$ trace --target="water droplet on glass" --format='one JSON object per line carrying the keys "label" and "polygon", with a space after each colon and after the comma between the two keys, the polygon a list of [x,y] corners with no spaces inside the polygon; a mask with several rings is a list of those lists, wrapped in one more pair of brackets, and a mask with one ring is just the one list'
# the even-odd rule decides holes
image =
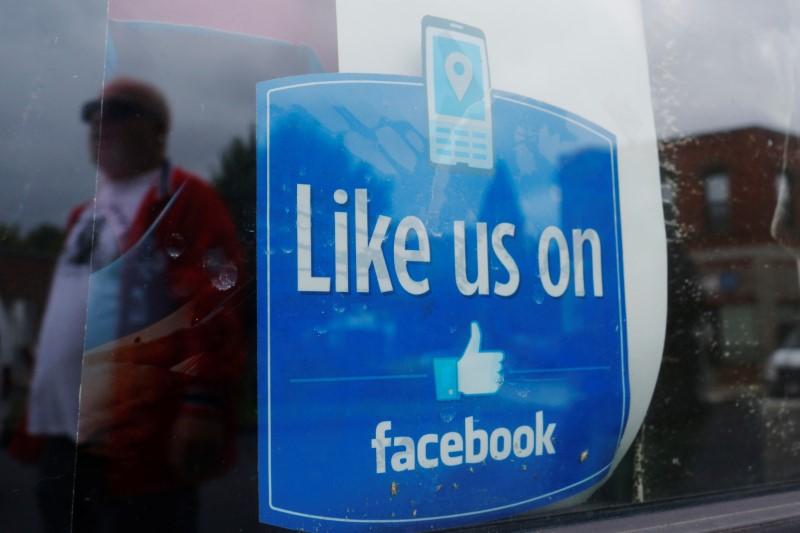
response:
{"label": "water droplet on glass", "polygon": [[170,258],[175,259],[181,256],[185,249],[185,239],[178,233],[171,233],[167,240],[166,247],[167,254]]}
{"label": "water droplet on glass", "polygon": [[341,314],[342,313],[346,310],[346,307],[344,305],[340,304],[334,304],[333,306],[333,310],[337,313]]}
{"label": "water droplet on glass", "polygon": [[286,245],[282,245],[281,248],[282,253],[287,254],[287,255],[292,253],[293,251],[293,247]]}
{"label": "water droplet on glass", "polygon": [[522,388],[517,391],[517,395],[521,398],[524,399],[528,397],[530,391],[526,388]]}
{"label": "water droplet on glass", "polygon": [[451,409],[445,409],[440,412],[440,417],[443,422],[448,423],[452,422],[455,417],[455,410]]}
{"label": "water droplet on glass", "polygon": [[326,328],[322,326],[314,326],[313,331],[318,335],[324,335],[328,332],[327,328]]}
{"label": "water droplet on glass", "polygon": [[216,288],[221,291],[227,291],[236,285],[238,274],[238,268],[232,263],[227,263],[222,266],[216,276],[212,278],[212,282],[215,287]]}
{"label": "water droplet on glass", "polygon": [[449,330],[450,334],[454,334],[457,330],[457,327],[455,325],[451,325],[449,328]]}

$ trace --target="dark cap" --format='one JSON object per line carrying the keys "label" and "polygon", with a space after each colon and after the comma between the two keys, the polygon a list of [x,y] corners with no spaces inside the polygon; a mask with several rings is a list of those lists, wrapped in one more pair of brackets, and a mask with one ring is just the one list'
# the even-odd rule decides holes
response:
{"label": "dark cap", "polygon": [[101,93],[100,97],[85,103],[81,111],[81,117],[84,122],[88,122],[98,113],[102,111],[105,120],[117,120],[140,116],[150,116],[165,132],[169,130],[170,124],[170,118],[169,107],[163,94],[153,86],[138,80],[127,78],[116,78],[107,84]]}

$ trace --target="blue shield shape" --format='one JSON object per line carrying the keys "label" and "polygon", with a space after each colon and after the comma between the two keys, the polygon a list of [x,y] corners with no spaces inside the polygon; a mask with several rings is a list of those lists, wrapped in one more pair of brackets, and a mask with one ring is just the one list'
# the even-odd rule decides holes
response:
{"label": "blue shield shape", "polygon": [[[412,77],[332,74],[283,79],[258,85],[258,282],[259,497],[261,521],[289,528],[439,528],[505,517],[552,504],[598,484],[610,471],[628,414],[627,350],[615,136],[573,113],[518,95],[492,90],[494,169],[487,171],[431,163],[423,81]],[[482,390],[480,371],[469,354],[494,358],[492,388]]]}

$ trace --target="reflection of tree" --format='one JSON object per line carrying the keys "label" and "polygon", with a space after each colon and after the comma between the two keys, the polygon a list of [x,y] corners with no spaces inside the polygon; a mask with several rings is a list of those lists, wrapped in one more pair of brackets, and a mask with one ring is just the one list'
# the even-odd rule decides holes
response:
{"label": "reflection of tree", "polygon": [[43,224],[31,230],[25,235],[22,234],[17,226],[0,224],[0,250],[8,251],[41,253],[49,255],[55,255],[60,251],[63,238],[63,231],[55,226],[48,224]]}
{"label": "reflection of tree", "polygon": [[214,185],[227,204],[236,225],[239,238],[247,253],[248,263],[252,269],[254,265],[255,242],[256,184],[256,159],[255,132],[251,129],[246,139],[235,137],[223,151],[220,157],[219,168],[212,176]]}
{"label": "reflection of tree", "polygon": [[[252,128],[244,140],[238,137],[233,138],[220,155],[219,168],[212,174],[213,184],[226,203],[236,226],[238,238],[245,252],[246,263],[249,270],[247,279],[255,279],[256,215],[256,152],[254,131]],[[256,310],[255,285],[252,285],[243,304],[242,314],[244,318],[249,352],[245,374],[238,403],[238,422],[245,427],[255,427],[255,412],[251,407],[256,404],[256,377],[255,336]]]}

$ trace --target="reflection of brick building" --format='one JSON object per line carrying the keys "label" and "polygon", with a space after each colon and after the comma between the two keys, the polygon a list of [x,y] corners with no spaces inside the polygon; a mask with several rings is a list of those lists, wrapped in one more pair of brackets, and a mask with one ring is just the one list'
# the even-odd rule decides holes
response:
{"label": "reflection of brick building", "polygon": [[[798,179],[795,191],[800,192],[800,138],[761,128],[749,128],[704,134],[664,142],[661,147],[661,158],[671,189],[682,239],[696,265],[704,291],[705,302],[715,312],[715,355],[721,362],[758,368],[792,326],[800,326],[800,289],[796,262],[790,253],[776,244],[770,234],[770,226],[776,202],[776,187],[781,176]],[[800,208],[800,197],[794,201]]]}

